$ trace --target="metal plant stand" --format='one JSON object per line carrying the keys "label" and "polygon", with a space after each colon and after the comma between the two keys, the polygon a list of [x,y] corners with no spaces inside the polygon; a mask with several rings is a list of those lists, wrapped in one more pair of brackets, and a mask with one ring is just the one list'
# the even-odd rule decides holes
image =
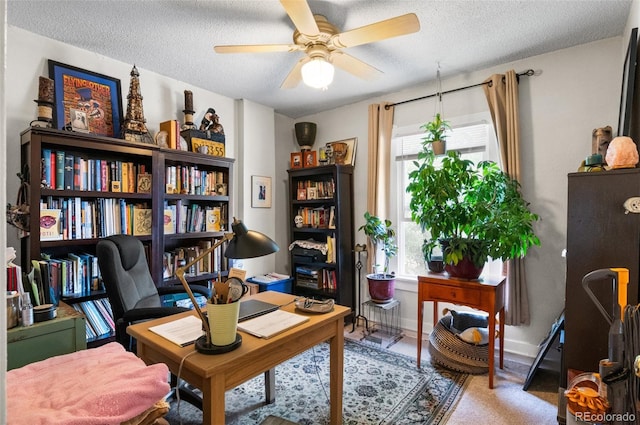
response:
{"label": "metal plant stand", "polygon": [[361,304],[360,300],[361,294],[361,270],[363,266],[361,258],[362,253],[366,253],[366,245],[360,244],[356,244],[354,250],[357,254],[357,261],[355,265],[357,272],[357,290],[356,299],[354,304],[356,309],[354,312],[354,315],[352,323],[352,329],[349,333],[353,332],[358,324],[358,320],[361,318],[365,321],[365,328],[368,329],[368,322],[367,317],[361,314]]}
{"label": "metal plant stand", "polygon": [[371,320],[372,324],[371,328],[367,325],[364,334],[363,340],[375,343],[388,348],[402,338],[403,334],[400,325],[400,300],[394,299],[389,302],[382,304],[376,303],[370,300],[363,303],[363,309],[367,314]]}

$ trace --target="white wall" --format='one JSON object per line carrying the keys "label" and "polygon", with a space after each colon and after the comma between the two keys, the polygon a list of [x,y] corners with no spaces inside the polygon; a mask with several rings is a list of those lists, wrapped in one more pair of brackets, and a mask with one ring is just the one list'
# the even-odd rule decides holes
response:
{"label": "white wall", "polygon": [[[7,84],[4,98],[8,100],[6,133],[8,140],[7,153],[9,158],[16,159],[7,163],[7,198],[14,203],[18,185],[17,173],[20,167],[19,133],[28,128],[30,121],[36,119],[36,105],[33,100],[37,98],[38,76],[49,76],[47,59],[53,60],[120,79],[123,102],[123,116],[126,112],[126,97],[129,92],[130,74],[133,65],[113,60],[82,49],[39,36],[9,25],[7,39],[7,63],[6,74]],[[214,107],[225,130],[226,140],[226,156],[234,158],[237,147],[235,104],[234,100],[202,89],[183,82],[171,79],[138,67],[140,85],[147,128],[153,135],[158,131],[160,122],[174,118],[183,123],[184,90],[192,90],[195,113],[194,120],[198,125],[208,107]],[[13,230],[8,233],[8,244],[18,249],[19,243]]]}
{"label": "white wall", "polygon": [[[263,233],[275,240],[276,216],[276,194],[279,189],[275,184],[274,113],[273,109],[245,100],[237,101],[237,109],[239,140],[237,157],[238,177],[236,185],[238,192],[234,199],[239,202],[237,218],[243,221],[249,230],[255,230]],[[252,176],[270,177],[272,181],[272,208],[253,208],[251,203],[252,195]],[[275,255],[270,255],[253,259],[246,259],[242,261],[244,268],[247,272],[247,277],[275,271]]]}
{"label": "white wall", "polygon": [[[508,351],[528,356],[536,356],[538,344],[548,332],[552,323],[564,307],[565,267],[561,254],[566,245],[567,173],[574,172],[591,150],[591,133],[594,128],[609,125],[616,128],[622,71],[621,38],[616,37],[474,72],[464,74],[442,81],[443,91],[481,82],[494,73],[502,73],[511,68],[519,72],[531,68],[536,70],[536,76],[520,78],[521,153],[523,194],[542,219],[535,227],[543,246],[530,250],[526,263],[532,324],[518,327],[509,326],[505,332],[505,344]],[[358,139],[355,173],[355,228],[362,224],[366,207],[367,141],[368,135],[367,110],[368,104],[386,101],[396,102],[432,94],[437,90],[433,84],[417,87],[302,118],[297,121],[313,121],[319,125],[315,148],[326,142],[353,137]],[[445,116],[465,115],[486,109],[486,101],[481,87],[444,95],[443,100]],[[435,112],[434,98],[396,106],[394,125],[400,127],[428,122]],[[416,284],[398,281],[396,294],[401,303],[401,320],[403,328],[416,331]],[[278,147],[278,155],[284,159],[297,147],[285,139]],[[425,312],[427,330],[432,324],[432,308],[429,302]],[[276,125],[293,126],[289,120],[278,119]],[[364,243],[365,239],[361,232],[356,232],[356,243]],[[277,217],[287,220],[286,209]],[[284,134],[285,130],[276,128],[276,134]],[[282,176],[286,175],[285,167],[279,169]]]}

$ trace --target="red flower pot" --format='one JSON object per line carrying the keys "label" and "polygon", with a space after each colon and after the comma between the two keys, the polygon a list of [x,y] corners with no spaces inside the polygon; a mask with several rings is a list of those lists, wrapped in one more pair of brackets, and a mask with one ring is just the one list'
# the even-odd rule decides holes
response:
{"label": "red flower pot", "polygon": [[369,294],[372,301],[376,303],[383,304],[392,301],[393,299],[395,287],[395,275],[387,274],[367,274]]}

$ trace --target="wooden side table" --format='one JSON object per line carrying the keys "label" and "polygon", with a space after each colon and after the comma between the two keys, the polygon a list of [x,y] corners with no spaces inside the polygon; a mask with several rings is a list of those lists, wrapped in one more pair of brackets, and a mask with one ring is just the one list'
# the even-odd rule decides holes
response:
{"label": "wooden side table", "polygon": [[487,312],[489,316],[489,338],[488,345],[489,389],[493,388],[495,340],[491,335],[496,328],[496,314],[499,313],[499,368],[503,369],[504,335],[504,317],[505,289],[506,277],[500,277],[496,278],[492,277],[485,278],[481,281],[472,281],[450,277],[446,274],[427,273],[427,275],[418,277],[418,320],[417,363],[420,367],[422,343],[424,301],[433,301],[434,305],[433,318],[434,327],[438,320],[438,302],[446,302],[466,306]]}

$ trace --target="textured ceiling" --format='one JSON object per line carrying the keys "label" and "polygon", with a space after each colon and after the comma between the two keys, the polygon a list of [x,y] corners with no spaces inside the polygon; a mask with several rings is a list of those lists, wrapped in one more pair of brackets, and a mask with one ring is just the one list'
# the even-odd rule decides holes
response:
{"label": "textured ceiling", "polygon": [[294,26],[278,0],[183,0],[179,1],[141,0],[136,1],[94,0],[9,0],[7,4],[8,24],[179,80],[234,99],[247,99],[273,108],[279,113],[295,118],[411,87],[434,79],[439,63],[443,78],[601,39],[622,35],[632,0],[519,1],[346,0],[309,0],[312,13],[325,15],[341,32],[410,12],[417,13],[421,26],[420,32],[347,49],[347,53],[383,71],[383,75],[372,81],[364,81],[336,68],[334,83],[325,91],[312,89],[302,84],[293,89],[283,90],[279,86],[303,53],[216,54],[211,47],[222,44],[291,44]]}

